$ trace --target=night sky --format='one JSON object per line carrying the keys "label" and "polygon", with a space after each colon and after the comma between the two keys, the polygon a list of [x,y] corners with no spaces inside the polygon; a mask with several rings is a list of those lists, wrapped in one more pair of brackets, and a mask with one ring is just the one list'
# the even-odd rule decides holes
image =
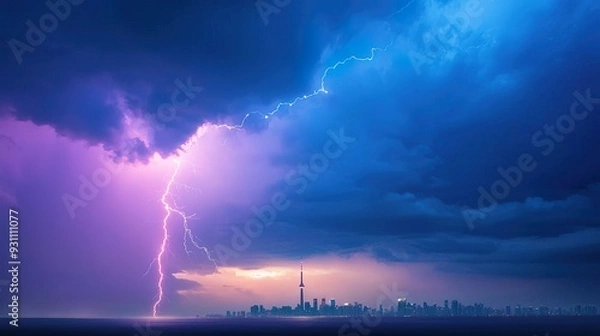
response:
{"label": "night sky", "polygon": [[[340,303],[357,301],[372,305],[381,293],[380,285],[393,286],[410,301],[442,303],[445,298],[498,306],[600,304],[600,33],[598,26],[600,7],[596,1],[382,0],[268,1],[232,0],[210,1],[62,1],[55,11],[43,1],[5,1],[0,12],[2,47],[0,74],[0,204],[20,211],[21,301],[23,316],[149,316],[158,299],[158,315],[193,315],[247,309],[253,304],[294,306],[298,303],[299,265],[304,261],[306,298],[335,298]],[[163,295],[158,296],[161,270]]]}

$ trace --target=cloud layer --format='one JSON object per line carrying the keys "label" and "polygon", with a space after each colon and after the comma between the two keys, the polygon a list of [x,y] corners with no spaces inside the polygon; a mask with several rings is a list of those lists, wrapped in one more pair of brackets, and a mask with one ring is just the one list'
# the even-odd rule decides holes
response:
{"label": "cloud layer", "polygon": [[[332,256],[327,262],[346,265],[335,258],[363,258],[360,262],[378,269],[381,284],[396,281],[400,269],[431,278],[431,287],[440,286],[449,275],[462,298],[504,304],[501,298],[486,294],[491,283],[531,303],[542,303],[558,288],[570,288],[551,304],[600,299],[597,292],[586,291],[598,279],[600,220],[600,162],[597,157],[600,104],[598,32],[594,24],[598,11],[592,1],[567,2],[433,1],[394,2],[293,2],[264,24],[252,1],[223,1],[211,5],[183,2],[168,5],[150,4],[143,9],[119,2],[85,3],[72,7],[69,16],[32,52],[24,53],[20,65],[9,47],[3,49],[7,66],[0,68],[0,151],[5,159],[0,166],[0,202],[23,209],[23,239],[36,248],[24,253],[31,273],[22,276],[31,289],[30,311],[43,315],[60,298],[68,298],[58,310],[65,313],[75,302],[93,313],[106,314],[115,301],[126,302],[119,314],[146,314],[155,294],[155,268],[142,277],[158,251],[164,209],[159,200],[178,158],[182,164],[172,199],[188,214],[196,214],[189,222],[198,240],[216,257],[218,246],[234,250],[220,276],[201,250],[188,257],[179,238],[184,236],[180,218],[171,217],[168,294],[174,298],[168,310],[180,313],[198,302],[205,302],[203,313],[216,304],[248,304],[195,292],[198,286],[240,286],[227,270],[267,268],[276,263],[292,268],[302,256],[326,268],[323,256]],[[320,87],[324,69],[352,55],[370,57],[372,47],[386,47],[370,62],[351,60],[331,71],[324,81],[329,92],[284,108],[268,120],[252,114],[244,130],[233,131],[215,126],[239,123],[247,112],[269,113],[282,101],[291,101]],[[15,16],[4,17],[3,39],[26,41],[27,19],[35,23],[50,9],[41,4],[36,9],[13,3]],[[276,194],[287,207],[275,211],[276,224],[266,225],[243,249],[235,249],[232,239],[272,204]],[[101,168],[110,172],[110,180],[85,200],[82,181],[93,181]],[[352,138],[336,156],[331,133]],[[431,299],[426,288],[406,287],[413,297]],[[76,207],[65,205],[65,193],[83,201]],[[525,297],[509,288],[537,288]],[[129,158],[128,164],[111,162],[115,156]],[[43,297],[38,278],[47,279]],[[458,283],[477,283],[470,289]],[[523,154],[529,159],[523,171]]]}

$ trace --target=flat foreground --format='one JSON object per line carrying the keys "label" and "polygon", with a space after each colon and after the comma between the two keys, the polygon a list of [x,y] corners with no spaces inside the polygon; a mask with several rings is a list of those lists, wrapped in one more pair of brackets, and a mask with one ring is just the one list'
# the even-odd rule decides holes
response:
{"label": "flat foreground", "polygon": [[18,328],[8,325],[8,320],[3,320],[3,325],[0,329],[2,335],[85,335],[171,336],[180,335],[284,335],[288,336],[297,335],[363,336],[382,335],[454,335],[467,336],[471,335],[534,336],[585,335],[596,336],[600,335],[600,317],[498,317],[490,318],[484,317],[462,318],[385,318],[380,321],[337,317],[335,318],[273,318],[239,319],[202,318],[194,319],[20,319]]}

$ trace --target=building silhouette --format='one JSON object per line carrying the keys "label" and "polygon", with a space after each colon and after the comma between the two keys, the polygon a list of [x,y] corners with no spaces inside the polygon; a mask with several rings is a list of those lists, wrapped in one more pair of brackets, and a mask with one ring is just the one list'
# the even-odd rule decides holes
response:
{"label": "building silhouette", "polygon": [[300,290],[300,305],[301,309],[305,308],[304,295],[304,290],[305,286],[303,282],[303,264],[301,260],[300,284],[299,286]]}
{"label": "building silhouette", "polygon": [[[414,317],[465,316],[473,317],[490,316],[599,316],[598,307],[590,304],[576,306],[571,308],[542,306],[538,307],[516,305],[512,307],[508,305],[498,309],[486,306],[482,303],[464,304],[456,300],[444,300],[442,306],[435,303],[431,304],[427,302],[420,304],[410,302],[405,298],[397,298],[397,304],[385,307],[381,304],[377,307],[372,307],[356,302],[337,305],[335,299],[331,298],[328,305],[325,297],[321,298],[320,306],[317,298],[313,298],[312,305],[310,301],[305,301],[305,286],[303,280],[303,263],[301,260],[300,271],[300,301],[294,310],[291,306],[273,307],[266,310],[263,305],[255,304],[250,307],[250,311],[227,311],[225,317],[232,318],[295,316],[350,316],[354,317],[365,316],[371,317],[377,315],[381,316]],[[207,317],[223,317],[223,315],[207,315]]]}

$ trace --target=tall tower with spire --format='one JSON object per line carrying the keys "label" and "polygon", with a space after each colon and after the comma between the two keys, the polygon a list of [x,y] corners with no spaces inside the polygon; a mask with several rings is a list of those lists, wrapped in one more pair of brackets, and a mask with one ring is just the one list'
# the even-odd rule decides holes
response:
{"label": "tall tower with spire", "polygon": [[303,310],[304,310],[304,290],[305,286],[303,282],[303,264],[301,260],[300,284],[299,286],[300,290],[300,309]]}

